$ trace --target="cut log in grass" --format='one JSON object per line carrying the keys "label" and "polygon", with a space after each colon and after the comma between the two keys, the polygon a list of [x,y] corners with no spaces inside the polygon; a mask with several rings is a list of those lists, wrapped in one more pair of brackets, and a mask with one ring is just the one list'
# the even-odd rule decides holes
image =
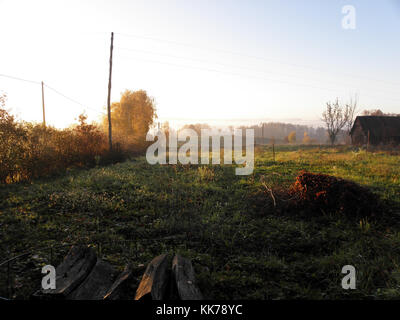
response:
{"label": "cut log in grass", "polygon": [[131,265],[127,265],[124,270],[118,277],[104,296],[104,299],[109,300],[122,300],[120,299],[126,300],[131,299],[134,297],[137,286],[137,281],[135,276],[135,272]]}
{"label": "cut log in grass", "polygon": [[65,298],[84,281],[89,274],[91,272],[97,261],[96,255],[90,247],[77,246],[76,247],[72,247],[68,254],[64,259],[64,260],[56,269],[56,289],[48,289],[42,290],[43,294],[51,296]]}
{"label": "cut log in grass", "polygon": [[153,259],[148,265],[136,292],[135,300],[138,300],[150,298],[153,300],[162,300],[166,298],[166,294],[170,277],[170,264],[171,260],[169,254],[163,254]]}
{"label": "cut log in grass", "polygon": [[96,264],[92,270],[88,275],[84,281],[70,294],[65,298],[68,300],[102,300],[113,283],[116,275],[116,269],[108,263],[98,259]]}
{"label": "cut log in grass", "polygon": [[202,300],[203,297],[199,289],[196,285],[195,277],[195,273],[192,265],[189,259],[184,258],[179,255],[175,255],[172,264],[172,271],[178,293],[179,298],[182,300]]}

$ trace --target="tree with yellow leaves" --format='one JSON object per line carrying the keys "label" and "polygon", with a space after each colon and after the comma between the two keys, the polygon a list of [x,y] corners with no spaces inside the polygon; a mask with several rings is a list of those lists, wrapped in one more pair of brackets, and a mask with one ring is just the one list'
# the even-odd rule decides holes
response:
{"label": "tree with yellow leaves", "polygon": [[[121,95],[120,102],[114,102],[111,106],[111,112],[112,132],[116,140],[133,142],[140,144],[144,142],[146,135],[154,121],[157,117],[155,103],[154,99],[148,96],[146,91],[142,90],[135,91],[125,90]],[[103,124],[104,128],[107,128],[107,119],[106,115],[103,119]]]}
{"label": "tree with yellow leaves", "polygon": [[297,132],[293,131],[289,133],[288,138],[288,142],[291,143],[296,143],[296,133]]}

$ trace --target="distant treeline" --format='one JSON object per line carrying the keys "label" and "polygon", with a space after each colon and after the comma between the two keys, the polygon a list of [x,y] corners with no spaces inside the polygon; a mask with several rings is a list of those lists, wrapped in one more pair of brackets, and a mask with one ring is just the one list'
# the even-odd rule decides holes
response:
{"label": "distant treeline", "polygon": [[[315,128],[310,126],[276,122],[271,122],[267,123],[261,123],[257,125],[249,126],[243,126],[237,127],[243,129],[254,129],[254,134],[256,143],[270,143],[274,142],[277,144],[291,143],[306,144],[324,144],[329,143],[326,129],[322,127]],[[188,124],[182,127],[195,130],[200,135],[201,129],[211,129],[210,125],[197,123],[199,124]],[[345,142],[346,133],[342,130],[338,136],[338,142]],[[164,124],[162,129],[168,129],[168,124]],[[233,126],[229,128],[233,131]]]}
{"label": "distant treeline", "polygon": [[257,142],[270,142],[274,141],[276,143],[291,143],[322,144],[327,143],[327,139],[328,139],[325,128],[319,127],[315,128],[310,126],[276,122],[271,122],[267,123],[262,123],[258,125],[248,126],[241,128],[249,128],[254,129],[255,138]]}

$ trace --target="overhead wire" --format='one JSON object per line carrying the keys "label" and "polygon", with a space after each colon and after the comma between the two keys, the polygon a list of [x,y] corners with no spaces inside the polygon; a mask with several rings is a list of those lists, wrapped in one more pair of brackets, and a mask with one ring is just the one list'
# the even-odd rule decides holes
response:
{"label": "overhead wire", "polygon": [[[134,49],[121,47],[116,47],[119,49],[131,52],[135,52],[156,55],[163,56],[172,58],[177,59],[183,59],[201,62],[202,63],[210,63],[208,60],[189,57],[178,56],[174,55],[161,53],[138,49]],[[218,62],[210,62],[213,63],[225,67],[241,69],[260,73],[277,75],[285,77],[297,79],[299,77],[295,75],[289,75],[287,74],[268,71],[257,69],[253,69],[245,67],[233,65]],[[324,80],[325,83],[328,82],[341,87],[345,86],[348,87],[352,85],[344,83],[340,83],[329,80]],[[387,91],[383,93],[385,93],[393,95],[397,93]],[[314,79],[309,80],[315,81],[319,81],[322,79]],[[382,92],[382,90],[379,91]],[[220,71],[223,72],[225,71]]]}
{"label": "overhead wire", "polygon": [[[199,46],[187,43],[180,42],[176,41],[167,40],[159,38],[144,36],[133,34],[114,32],[114,34],[118,34],[122,36],[135,38],[139,38],[148,40],[152,41],[161,42],[182,46],[189,47],[206,51],[211,51],[223,53],[232,55],[245,57],[253,59],[260,60],[268,61],[285,65],[288,65],[293,67],[306,69],[313,70],[322,73],[330,73],[325,70],[320,69],[312,66],[304,65],[297,64],[261,56],[252,55],[226,50],[212,48],[212,49]],[[393,83],[385,80],[372,78],[366,76],[340,72],[339,74],[351,77],[360,78],[373,81],[386,83],[395,86],[400,87],[400,83]]]}
{"label": "overhead wire", "polygon": [[[79,105],[85,109],[88,109],[94,111],[98,113],[105,114],[105,113],[86,106],[82,103],[70,97],[56,89],[50,86],[45,83],[43,83],[44,86],[57,94],[70,101],[78,105]],[[38,81],[30,80],[24,78],[13,76],[6,74],[0,74],[0,77],[3,77],[15,80],[22,81],[38,85],[41,85],[42,82]]]}
{"label": "overhead wire", "polygon": [[[270,78],[262,77],[253,75],[249,75],[233,72],[228,72],[215,69],[201,67],[184,65],[179,64],[156,60],[146,59],[139,57],[134,57],[120,56],[120,58],[127,59],[133,59],[151,63],[155,63],[177,67],[183,68],[196,69],[211,72],[242,77],[258,79],[266,81],[270,81],[277,82],[288,85],[305,87],[322,90],[336,92],[338,91],[336,89],[323,87],[307,84],[302,83],[298,83],[287,81]],[[400,101],[400,99],[392,98],[387,98],[394,101]],[[371,97],[371,95],[362,95],[365,96]]]}

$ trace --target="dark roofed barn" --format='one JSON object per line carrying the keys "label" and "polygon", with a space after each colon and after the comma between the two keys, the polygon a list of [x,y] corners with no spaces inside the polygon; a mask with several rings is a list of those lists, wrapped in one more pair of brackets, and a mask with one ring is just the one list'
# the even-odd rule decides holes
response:
{"label": "dark roofed barn", "polygon": [[400,143],[400,116],[357,116],[350,132],[352,143],[354,145],[364,145],[368,143],[368,135],[369,137],[369,143],[372,145]]}

